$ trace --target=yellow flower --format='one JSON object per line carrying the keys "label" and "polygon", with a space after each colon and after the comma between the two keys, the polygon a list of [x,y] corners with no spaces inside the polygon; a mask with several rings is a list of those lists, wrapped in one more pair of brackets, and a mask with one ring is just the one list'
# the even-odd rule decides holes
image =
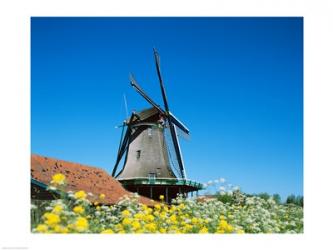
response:
{"label": "yellow flower", "polygon": [[116,224],[115,227],[116,231],[120,231],[124,229],[123,228],[122,224]]}
{"label": "yellow flower", "polygon": [[73,209],[74,212],[78,214],[84,213],[85,209],[81,206],[75,206]]}
{"label": "yellow flower", "polygon": [[177,217],[173,214],[170,218],[170,220],[172,223],[176,223],[177,219]]}
{"label": "yellow flower", "polygon": [[156,232],[156,228],[157,230],[156,225],[155,223],[147,223],[149,224],[145,224],[144,227],[148,232]]}
{"label": "yellow flower", "polygon": [[78,217],[75,223],[75,227],[77,231],[81,232],[87,230],[89,226],[88,220],[86,218],[82,217]]}
{"label": "yellow flower", "polygon": [[144,216],[144,221],[150,222],[154,221],[154,216],[150,214]]}
{"label": "yellow flower", "polygon": [[54,227],[54,231],[57,233],[68,233],[68,228],[67,228],[63,226],[57,225]]}
{"label": "yellow flower", "polygon": [[174,232],[172,231],[177,231],[178,229],[176,225],[173,225],[169,227],[169,231]]}
{"label": "yellow flower", "polygon": [[134,218],[139,220],[143,219],[145,215],[142,213],[136,213],[134,216]]}
{"label": "yellow flower", "polygon": [[224,234],[225,233],[224,229],[219,228],[216,232],[217,233]]}
{"label": "yellow flower", "polygon": [[160,195],[159,198],[160,200],[164,200],[164,195]]}
{"label": "yellow flower", "polygon": [[100,211],[101,209],[100,205],[99,207],[98,205],[96,208],[97,211]]}
{"label": "yellow flower", "polygon": [[105,199],[105,193],[104,195],[103,193],[99,195],[99,197],[101,200]]}
{"label": "yellow flower", "polygon": [[159,217],[159,215],[160,215],[158,211],[155,211],[153,214],[154,216]]}
{"label": "yellow flower", "polygon": [[238,234],[244,234],[244,231],[240,229],[235,232]]}
{"label": "yellow flower", "polygon": [[46,233],[48,229],[47,225],[43,224],[39,224],[36,228],[36,231],[42,233]]}
{"label": "yellow flower", "polygon": [[226,219],[224,215],[220,215],[220,220],[225,220]]}
{"label": "yellow flower", "polygon": [[161,219],[165,219],[167,214],[165,213],[167,212],[162,211],[164,212],[161,212],[159,216]]}
{"label": "yellow flower", "polygon": [[193,226],[189,224],[186,224],[184,227],[184,232],[190,232],[192,230]]}
{"label": "yellow flower", "polygon": [[218,230],[223,233],[226,232],[226,233],[230,233],[234,231],[234,230],[233,226],[227,223],[228,222],[223,219],[220,220],[222,221],[220,221]]}
{"label": "yellow flower", "polygon": [[225,220],[221,220],[219,225],[222,229],[226,229],[228,225],[228,224]]}
{"label": "yellow flower", "polygon": [[158,204],[154,205],[154,207],[156,210],[160,210],[161,208],[162,207]]}
{"label": "yellow flower", "polygon": [[191,219],[191,223],[195,225],[198,224],[198,219],[194,217],[194,218]]}
{"label": "yellow flower", "polygon": [[132,219],[126,217],[126,218],[123,219],[122,223],[124,226],[129,225],[132,223]]}
{"label": "yellow flower", "polygon": [[133,221],[131,225],[134,230],[138,230],[141,226],[141,224],[137,221]]}
{"label": "yellow flower", "polygon": [[181,204],[180,203],[178,207],[180,208],[178,209],[184,209],[185,207],[186,206],[182,203]]}
{"label": "yellow flower", "polygon": [[150,208],[148,208],[144,210],[145,214],[149,214],[153,212],[154,211]]}
{"label": "yellow flower", "polygon": [[166,233],[166,229],[164,228],[160,228],[159,232],[162,233]]}
{"label": "yellow flower", "polygon": [[61,212],[63,209],[64,208],[60,205],[56,205],[56,207],[55,205],[52,211],[52,212],[57,214],[61,213]]}
{"label": "yellow flower", "polygon": [[51,183],[59,185],[63,185],[65,182],[65,176],[63,174],[59,173],[56,174],[52,176],[52,180]]}
{"label": "yellow flower", "polygon": [[107,229],[105,230],[104,230],[100,233],[105,234],[112,234],[115,232],[111,229]]}
{"label": "yellow flower", "polygon": [[57,214],[51,213],[45,213],[44,215],[45,223],[50,226],[53,226],[59,223],[60,222],[60,218]]}
{"label": "yellow flower", "polygon": [[81,190],[77,192],[74,194],[74,195],[76,199],[85,199],[87,195],[85,192],[86,191]]}
{"label": "yellow flower", "polygon": [[125,217],[129,217],[131,214],[132,213],[128,210],[126,209],[122,211],[122,216]]}
{"label": "yellow flower", "polygon": [[204,227],[200,229],[199,233],[208,233],[208,231],[207,227]]}
{"label": "yellow flower", "polygon": [[226,232],[231,233],[234,231],[234,230],[233,226],[228,224],[228,226],[226,228]]}

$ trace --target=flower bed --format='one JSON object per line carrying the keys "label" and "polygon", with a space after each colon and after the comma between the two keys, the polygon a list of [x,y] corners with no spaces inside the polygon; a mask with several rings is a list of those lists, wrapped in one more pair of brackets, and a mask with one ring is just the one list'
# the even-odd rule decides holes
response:
{"label": "flower bed", "polygon": [[278,204],[272,199],[265,200],[255,196],[249,197],[239,191],[232,192],[233,202],[229,203],[224,203],[216,199],[204,200],[186,199],[179,197],[173,201],[171,205],[165,204],[163,195],[160,202],[151,207],[138,203],[137,196],[126,197],[114,205],[102,205],[105,198],[105,194],[99,194],[96,202],[92,203],[87,198],[91,194],[83,191],[63,193],[66,177],[56,174],[51,183],[51,188],[60,191],[62,198],[51,201],[47,201],[32,205],[32,232],[39,233],[303,233],[303,208],[299,206]]}

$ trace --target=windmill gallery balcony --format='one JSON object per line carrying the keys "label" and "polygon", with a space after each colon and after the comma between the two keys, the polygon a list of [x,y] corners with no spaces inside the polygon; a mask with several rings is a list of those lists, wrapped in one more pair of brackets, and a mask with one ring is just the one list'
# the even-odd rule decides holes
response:
{"label": "windmill gallery balcony", "polygon": [[199,183],[195,181],[186,179],[166,178],[130,178],[126,179],[118,179],[122,184],[128,191],[135,192],[143,196],[145,196],[158,201],[160,195],[163,195],[165,197],[165,201],[168,203],[179,194],[186,196],[190,193],[193,197],[193,192],[197,192],[203,188],[203,184]]}

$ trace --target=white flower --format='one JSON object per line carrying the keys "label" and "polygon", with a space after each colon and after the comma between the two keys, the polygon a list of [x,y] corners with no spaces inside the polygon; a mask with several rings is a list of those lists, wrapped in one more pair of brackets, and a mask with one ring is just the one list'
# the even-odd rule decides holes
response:
{"label": "white flower", "polygon": [[138,198],[139,196],[139,194],[135,192],[133,196],[134,198]]}

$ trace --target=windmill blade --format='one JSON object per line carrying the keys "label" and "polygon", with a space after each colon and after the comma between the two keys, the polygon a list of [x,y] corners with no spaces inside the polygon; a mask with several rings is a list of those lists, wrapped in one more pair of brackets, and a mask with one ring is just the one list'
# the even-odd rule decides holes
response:
{"label": "windmill blade", "polygon": [[190,134],[186,134],[183,130],[179,129],[179,127],[175,126],[176,130],[176,135],[177,133],[178,138],[181,138],[188,141],[188,139],[189,141],[191,137]]}
{"label": "windmill blade", "polygon": [[[132,131],[130,130],[132,130],[130,126],[135,116],[135,115],[133,112],[132,114],[129,121],[125,135],[123,137],[124,126],[122,133],[120,143],[118,150],[117,159],[114,167],[112,173],[112,177],[115,177],[118,166],[125,152],[129,145],[130,136]],[[124,124],[125,127],[125,121],[123,124]]]}
{"label": "windmill blade", "polygon": [[130,82],[132,87],[147,101],[159,111],[160,113],[165,114],[165,111],[160,108],[159,105],[156,104],[143,90],[138,84],[134,78],[134,77],[131,73],[130,75]]}
{"label": "windmill blade", "polygon": [[182,156],[180,149],[178,138],[176,132],[176,128],[174,122],[178,124],[181,129],[184,129],[184,131],[189,131],[180,121],[170,114],[168,105],[167,98],[163,81],[161,74],[160,65],[160,58],[158,53],[156,49],[154,47],[154,51],[155,63],[158,76],[161,90],[164,104],[168,122],[169,123],[172,140],[175,150],[176,155],[181,173],[182,177],[182,178],[186,179],[186,175],[184,166]]}
{"label": "windmill blade", "polygon": [[116,162],[112,172],[112,177],[115,177],[116,172],[118,167],[119,162],[121,161],[122,157],[126,151],[127,148],[129,144],[129,140],[131,132],[131,129],[128,127],[125,135],[122,141],[121,147],[119,148]]}
{"label": "windmill blade", "polygon": [[118,151],[118,155],[121,149],[124,136],[125,123],[124,126],[123,125],[121,135]]}
{"label": "windmill blade", "polygon": [[188,128],[179,120],[170,112],[169,111],[169,115],[173,123],[181,130],[186,134],[189,135],[189,131],[190,132]]}
{"label": "windmill blade", "polygon": [[174,146],[177,159],[181,173],[182,178],[185,179],[186,179],[186,175],[184,166],[182,156],[180,149],[178,138],[176,134],[176,132],[175,125],[173,123],[169,122],[170,129],[172,141]]}
{"label": "windmill blade", "polygon": [[170,120],[170,124],[171,122],[175,124],[176,124],[178,128],[182,130],[184,133],[189,134],[189,129],[172,114],[169,110],[169,105],[168,105],[166,93],[161,74],[160,65],[160,58],[158,53],[156,49],[154,47],[154,53],[156,68],[160,84],[162,95],[164,103],[165,109]]}
{"label": "windmill blade", "polygon": [[170,120],[170,124],[171,122],[173,123],[180,129],[184,132],[184,133],[189,134],[189,129],[172,114],[169,110],[165,89],[163,82],[162,75],[161,77],[160,62],[160,58],[158,53],[156,49],[154,47],[154,52],[156,68],[160,84],[162,95],[165,107],[165,109]]}
{"label": "windmill blade", "polygon": [[162,77],[161,75],[160,64],[160,58],[158,53],[156,49],[154,47],[154,51],[155,63],[158,76],[161,90],[164,104],[166,112],[168,113],[169,112],[169,108],[168,104],[165,90]]}
{"label": "windmill blade", "polygon": [[[182,176],[178,162],[178,161],[172,139],[171,135],[170,126],[166,126],[164,130],[163,129],[164,139],[164,146],[168,154],[168,158],[170,167],[179,180]],[[179,135],[179,131],[177,131],[178,136]]]}

